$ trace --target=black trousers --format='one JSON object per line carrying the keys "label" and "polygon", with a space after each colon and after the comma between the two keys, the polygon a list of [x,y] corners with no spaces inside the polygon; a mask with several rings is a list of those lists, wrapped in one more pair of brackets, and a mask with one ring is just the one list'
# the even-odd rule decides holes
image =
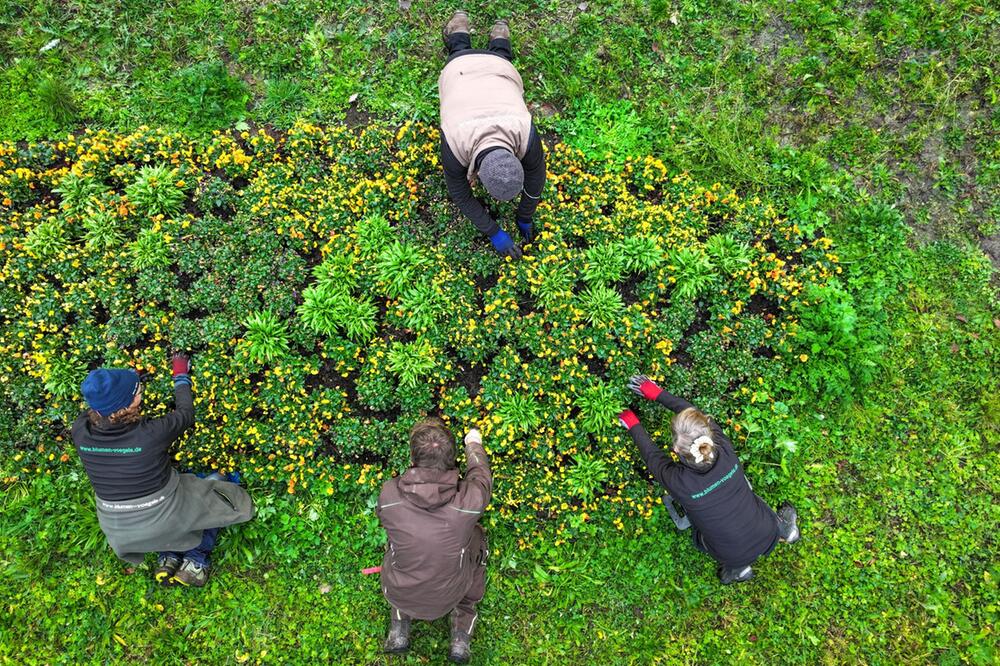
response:
{"label": "black trousers", "polygon": [[[448,59],[460,55],[462,51],[472,51],[471,38],[469,33],[456,32],[451,34],[447,39]],[[510,39],[494,39],[489,42],[487,51],[491,52],[503,57],[509,61],[513,61],[513,56]]]}

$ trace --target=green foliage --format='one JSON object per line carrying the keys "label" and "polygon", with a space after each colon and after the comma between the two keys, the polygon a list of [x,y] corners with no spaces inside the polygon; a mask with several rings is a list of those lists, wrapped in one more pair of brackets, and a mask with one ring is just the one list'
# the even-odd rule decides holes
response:
{"label": "green foliage", "polygon": [[588,94],[580,99],[574,101],[572,119],[563,120],[558,125],[561,133],[571,145],[583,151],[590,158],[604,158],[608,156],[618,159],[631,155],[644,154],[647,150],[649,129],[636,112],[631,101],[626,99],[619,99],[608,102],[601,101],[597,96]]}
{"label": "green foliage", "polygon": [[166,83],[160,92],[164,114],[179,126],[196,133],[203,133],[226,126],[244,115],[250,92],[243,81],[230,75],[222,62],[199,62],[177,71]]}
{"label": "green foliage", "polygon": [[708,239],[705,244],[705,250],[713,265],[719,269],[722,274],[729,276],[745,268],[749,265],[751,257],[751,250],[747,245],[738,241],[731,236],[724,234],[715,234]]}
{"label": "green foliage", "polygon": [[377,255],[389,243],[393,236],[393,229],[383,215],[371,214],[358,220],[356,225],[357,243],[363,254],[367,256]]}
{"label": "green foliage", "polygon": [[497,408],[496,413],[500,418],[502,423],[516,432],[523,433],[528,433],[535,429],[541,422],[541,413],[537,402],[533,396],[520,393],[514,393],[501,401]]}
{"label": "green foliage", "polygon": [[61,355],[51,359],[46,369],[44,383],[45,389],[55,396],[61,398],[69,398],[77,395],[81,384],[87,372],[86,364],[72,357],[65,355]]}
{"label": "green foliage", "polygon": [[60,218],[51,217],[35,226],[28,234],[25,240],[26,249],[42,259],[56,256],[68,247],[69,241],[65,224]]}
{"label": "green foliage", "polygon": [[586,320],[595,325],[605,325],[614,322],[624,309],[624,305],[617,290],[602,284],[597,284],[589,287],[578,297],[579,306]]}
{"label": "green foliage", "polygon": [[268,308],[251,314],[243,322],[246,332],[243,339],[243,347],[250,358],[257,363],[266,364],[273,363],[288,356],[290,349],[287,325],[274,313]]}
{"label": "green foliage", "polygon": [[584,500],[590,500],[601,490],[609,475],[608,467],[605,461],[599,457],[586,454],[578,454],[575,458],[575,462],[567,476],[567,484],[571,494]]}
{"label": "green foliage", "polygon": [[601,381],[584,389],[574,401],[574,405],[581,411],[578,422],[583,431],[594,434],[606,432],[617,423],[616,417],[624,408],[619,390]]}
{"label": "green foliage", "polygon": [[673,289],[673,293],[676,298],[687,300],[695,299],[702,294],[714,283],[716,275],[714,266],[704,251],[696,247],[680,247],[671,251],[668,256],[668,262],[671,266],[675,281]]}
{"label": "green foliage", "polygon": [[60,195],[62,208],[73,213],[82,213],[93,202],[95,198],[106,190],[104,186],[93,178],[88,176],[80,176],[70,171],[61,180],[59,185],[52,191]]}
{"label": "green foliage", "polygon": [[387,357],[390,370],[398,376],[400,383],[404,386],[416,386],[419,379],[430,373],[436,366],[436,352],[428,339],[418,337],[415,341],[407,343],[393,342]]}
{"label": "green foliage", "polygon": [[349,298],[344,292],[328,284],[321,283],[303,290],[303,301],[298,310],[298,315],[308,327],[317,333],[325,335],[331,335],[336,331],[344,304]]}
{"label": "green foliage", "polygon": [[135,241],[131,243],[129,247],[133,269],[140,270],[152,268],[162,268],[168,266],[172,263],[170,248],[163,233],[154,229],[145,229],[140,231]]}
{"label": "green foliage", "polygon": [[300,112],[305,100],[304,92],[299,82],[291,79],[278,79],[266,81],[264,97],[260,102],[255,110],[257,115],[281,127],[289,127]]}
{"label": "green foliage", "polygon": [[621,279],[626,267],[626,258],[619,246],[613,243],[606,243],[589,248],[586,253],[583,273],[584,277],[588,282],[605,284],[615,282]]}
{"label": "green foliage", "polygon": [[624,258],[626,270],[632,272],[650,272],[659,267],[663,259],[663,252],[653,237],[633,235],[626,238],[620,243],[620,251]]}
{"label": "green foliage", "polygon": [[378,279],[387,295],[394,298],[400,296],[412,283],[419,273],[420,268],[430,263],[420,248],[397,240],[382,251],[378,256],[376,267]]}
{"label": "green foliage", "polygon": [[539,280],[531,286],[531,290],[541,306],[550,307],[567,299],[572,293],[573,280],[572,275],[563,265],[553,264],[541,267],[539,271]]}
{"label": "green foliage", "polygon": [[407,327],[414,331],[423,332],[434,328],[436,320],[445,312],[447,305],[446,297],[440,286],[432,282],[421,282],[407,289],[400,299],[399,306],[403,313],[403,320]]}
{"label": "green foliage", "polygon": [[128,197],[143,213],[149,216],[161,215],[172,216],[179,213],[187,196],[183,188],[177,184],[182,179],[178,168],[170,168],[163,164],[152,166],[146,166],[141,169],[134,180],[125,190]]}
{"label": "green foliage", "polygon": [[86,231],[84,237],[87,246],[96,250],[109,250],[122,246],[125,241],[125,236],[119,227],[115,218],[110,213],[103,211],[90,211],[83,220],[83,225]]}
{"label": "green foliage", "polygon": [[64,80],[46,77],[39,81],[36,92],[40,107],[57,125],[67,125],[77,118],[78,109],[72,91]]}

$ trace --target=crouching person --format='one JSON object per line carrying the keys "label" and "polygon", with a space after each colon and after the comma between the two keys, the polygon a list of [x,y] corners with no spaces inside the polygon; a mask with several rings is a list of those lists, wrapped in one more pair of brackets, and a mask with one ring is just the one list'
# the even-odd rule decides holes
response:
{"label": "crouching person", "polygon": [[100,368],[89,373],[80,388],[90,409],[77,418],[72,427],[72,438],[95,493],[98,522],[116,556],[135,565],[141,563],[146,552],[158,552],[155,580],[165,585],[204,586],[209,575],[209,556],[220,528],[248,521],[255,511],[247,491],[215,474],[203,479],[191,474],[180,474],[170,464],[169,446],[195,423],[189,357],[177,353],[172,360],[176,409],[162,418],[151,419],[141,415],[142,385],[135,370]]}
{"label": "crouching person", "polygon": [[410,433],[411,466],[404,474],[386,481],[379,497],[377,513],[388,539],[381,572],[383,594],[390,605],[391,623],[384,649],[388,653],[401,653],[409,650],[411,619],[434,620],[450,613],[451,633],[449,661],[466,664],[470,655],[470,645],[477,618],[476,605],[483,597],[488,549],[484,531],[478,522],[491,499],[492,479],[490,467],[479,432],[473,428],[465,437],[467,468],[465,477],[461,478],[456,463],[454,437],[440,418],[429,418],[415,424]]}
{"label": "crouching person", "polygon": [[776,514],[752,489],[731,443],[717,423],[685,400],[672,395],[642,375],[630,378],[629,388],[646,399],[655,401],[676,413],[672,420],[673,450],[680,462],[676,463],[654,444],[634,413],[627,409],[619,415],[620,422],[628,431],[652,475],[684,509],[693,527],[692,534],[695,548],[718,561],[718,574],[723,584],[747,581],[753,577],[752,564],[759,558],[770,553],[778,542],[793,543],[799,539],[796,510],[786,502]]}

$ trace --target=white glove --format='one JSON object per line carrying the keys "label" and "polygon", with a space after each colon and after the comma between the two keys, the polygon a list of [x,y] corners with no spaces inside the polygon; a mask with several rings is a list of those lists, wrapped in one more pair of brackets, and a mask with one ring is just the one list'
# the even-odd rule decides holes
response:
{"label": "white glove", "polygon": [[466,435],[464,439],[465,444],[467,445],[473,442],[482,445],[482,438],[481,434],[478,429],[472,428]]}

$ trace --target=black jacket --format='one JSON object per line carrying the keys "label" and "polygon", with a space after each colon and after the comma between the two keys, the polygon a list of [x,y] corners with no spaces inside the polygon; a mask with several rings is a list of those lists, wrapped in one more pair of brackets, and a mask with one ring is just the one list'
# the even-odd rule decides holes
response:
{"label": "black jacket", "polygon": [[[712,437],[717,446],[718,458],[708,471],[698,471],[682,463],[676,463],[652,442],[641,424],[629,429],[651,474],[684,509],[695,529],[699,531],[710,555],[726,567],[740,567],[748,565],[774,548],[778,539],[778,524],[776,515],[766,503],[753,492],[730,440],[713,419],[711,423]],[[663,390],[656,401],[676,413],[693,405]]]}
{"label": "black jacket", "polygon": [[[464,165],[454,156],[442,134],[441,145],[441,161],[444,171],[447,189],[451,198],[456,205],[470,220],[479,231],[488,236],[494,235],[500,228],[480,201],[473,196],[472,188],[467,177],[467,165]],[[532,218],[544,188],[546,172],[543,146],[533,124],[528,149],[521,161],[524,172],[524,186],[515,217],[525,219]],[[476,156],[477,164],[489,149]]]}
{"label": "black jacket", "polygon": [[170,475],[169,445],[194,423],[193,395],[190,385],[178,384],[175,388],[175,410],[162,418],[152,419],[144,418],[137,423],[104,429],[91,426],[86,412],[77,418],[72,427],[73,441],[95,492],[100,499],[111,501],[127,500],[145,496],[162,489],[168,482]]}

